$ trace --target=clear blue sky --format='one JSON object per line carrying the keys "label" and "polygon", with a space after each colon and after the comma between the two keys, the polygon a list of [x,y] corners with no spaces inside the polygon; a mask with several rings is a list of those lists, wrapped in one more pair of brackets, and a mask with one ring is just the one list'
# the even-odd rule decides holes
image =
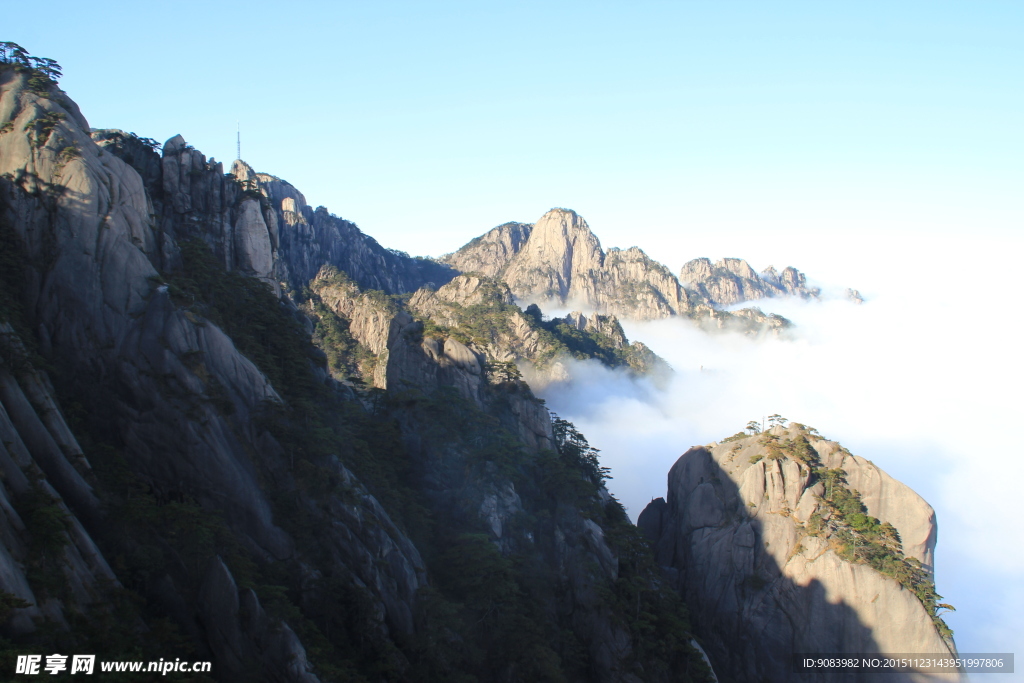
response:
{"label": "clear blue sky", "polygon": [[[712,2],[256,2],[54,2],[6,4],[2,37],[65,66],[64,87],[95,127],[117,127],[163,141],[177,133],[209,156],[233,160],[236,120],[242,122],[244,158],[256,168],[292,181],[312,203],[354,221],[385,245],[418,254],[441,255],[507,220],[534,221],[552,205],[574,208],[587,218],[606,246],[641,246],[674,269],[693,256],[746,256],[755,267],[796,265],[824,284],[853,285],[907,302],[874,330],[879,337],[906,329],[933,331],[899,350],[911,362],[921,347],[934,362],[914,380],[890,386],[903,361],[884,348],[867,385],[927,407],[949,396],[960,435],[947,439],[954,475],[916,476],[941,468],[893,455],[877,461],[929,496],[940,518],[940,591],[961,610],[950,617],[963,652],[1024,648],[1024,592],[1018,588],[1023,556],[1016,491],[1024,474],[1019,451],[1021,365],[1005,339],[1020,339],[1020,323],[1003,303],[1020,292],[1017,272],[1024,245],[1024,2]],[[865,398],[863,415],[842,414],[815,426],[851,445],[864,435],[842,425],[894,419]],[[929,444],[946,436],[924,419],[900,421],[901,443]]]}
{"label": "clear blue sky", "polygon": [[[550,206],[569,206],[584,215],[608,246],[678,247],[678,257],[762,254],[762,260],[798,259],[793,239],[813,250],[842,230],[957,230],[967,222],[988,231],[1018,229],[1023,215],[1020,189],[1024,178],[1024,5],[1018,2],[953,3],[689,2],[264,2],[86,3],[48,2],[45,18],[27,2],[5,7],[5,34],[37,55],[55,57],[65,68],[64,85],[95,127],[119,127],[162,140],[179,133],[207,155],[233,160],[236,119],[243,128],[243,157],[258,169],[283,177],[301,189],[311,203],[353,220],[385,244],[420,254],[438,255],[505,220],[534,221]],[[791,241],[778,258],[771,245]]]}

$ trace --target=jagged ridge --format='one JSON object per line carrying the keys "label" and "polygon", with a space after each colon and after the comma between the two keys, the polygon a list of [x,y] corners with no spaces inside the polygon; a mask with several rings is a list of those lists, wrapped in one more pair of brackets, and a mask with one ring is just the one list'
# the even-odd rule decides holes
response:
{"label": "jagged ridge", "polygon": [[529,302],[555,301],[559,305],[568,305],[630,319],[647,320],[675,316],[691,317],[709,328],[736,327],[752,333],[766,327],[777,332],[787,326],[783,318],[766,316],[755,308],[735,316],[717,309],[725,306],[766,297],[788,295],[816,298],[819,290],[806,288],[806,277],[794,268],[786,268],[780,276],[771,266],[759,276],[742,259],[725,259],[713,266],[708,259],[695,259],[684,266],[680,278],[636,247],[604,250],[584,219],[571,210],[556,208],[545,214],[536,224],[508,223],[495,228],[440,260],[463,272],[473,272],[503,280],[518,299]]}
{"label": "jagged ridge", "polygon": [[792,267],[786,267],[780,275],[771,265],[759,275],[744,259],[726,258],[712,264],[708,258],[698,258],[685,263],[679,276],[683,286],[696,292],[715,307],[723,307],[763,298],[782,296],[798,296],[805,299],[819,298],[820,289],[806,287],[806,276]]}

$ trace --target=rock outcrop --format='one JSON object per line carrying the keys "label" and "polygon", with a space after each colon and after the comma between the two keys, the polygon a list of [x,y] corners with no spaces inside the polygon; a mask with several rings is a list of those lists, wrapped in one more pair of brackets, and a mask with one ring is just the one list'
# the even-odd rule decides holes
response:
{"label": "rock outcrop", "polygon": [[258,680],[262,678],[300,683],[318,683],[319,679],[312,673],[305,649],[292,629],[286,624],[268,617],[253,589],[239,590],[233,575],[220,557],[214,557],[209,564],[199,593],[201,618],[207,630],[212,649],[219,654],[219,675],[228,680]]}
{"label": "rock outcrop", "polygon": [[680,275],[680,281],[684,287],[695,292],[715,307],[723,307],[764,298],[783,296],[796,296],[806,299],[818,298],[821,291],[817,288],[807,288],[805,275],[791,266],[779,273],[771,265],[759,275],[745,260],[733,258],[722,259],[712,264],[708,258],[699,258],[690,261],[683,266]]}
{"label": "rock outcrop", "polygon": [[522,249],[534,228],[532,224],[511,222],[496,227],[480,237],[475,238],[460,250],[446,257],[445,262],[462,273],[476,273],[493,278],[499,275]]}
{"label": "rock outcrop", "polygon": [[603,335],[608,338],[614,348],[620,349],[626,347],[628,343],[620,323],[615,316],[592,315],[588,317],[579,311],[572,311],[564,320],[565,324],[579,331]]}
{"label": "rock outcrop", "polygon": [[551,209],[534,226],[512,223],[497,227],[442,260],[464,272],[475,272],[503,280],[517,298],[529,302],[568,304],[601,313],[644,320],[689,313],[694,308],[676,279],[668,269],[652,260],[636,247],[623,251],[614,249],[606,254],[584,219],[573,211],[565,209]]}
{"label": "rock outcrop", "polygon": [[472,341],[491,363],[504,364],[505,372],[511,362],[528,374],[531,381],[547,382],[567,377],[563,361],[567,358],[581,360],[594,359],[610,367],[626,367],[639,374],[655,374],[669,371],[667,364],[640,342],[629,343],[616,317],[574,311],[566,317],[546,320],[536,304],[523,311],[516,304],[506,283],[475,275],[461,275],[436,291],[429,288],[418,290],[409,300],[409,310],[436,325],[444,327],[463,327],[473,329],[476,337]]}
{"label": "rock outcrop", "polygon": [[593,278],[603,267],[604,255],[599,242],[584,220],[573,211],[553,210],[547,213],[535,224],[529,238],[503,271],[502,278],[514,292],[525,297],[566,301],[581,301],[591,304],[596,292]]}
{"label": "rock outcrop", "polygon": [[[342,322],[362,351],[363,360],[348,364],[347,374],[380,389],[428,391],[448,386],[479,409],[487,409],[486,386],[505,386],[502,397],[508,411],[502,411],[502,421],[533,449],[541,450],[553,448],[550,418],[521,381],[515,363],[541,364],[545,357],[555,362],[566,350],[531,317],[514,305],[507,287],[482,277],[461,275],[439,289],[422,288],[412,296],[406,308],[373,292],[362,292],[355,283],[330,268],[324,268],[309,287]],[[628,347],[623,334],[621,348]]]}
{"label": "rock outcrop", "polygon": [[285,181],[265,173],[257,173],[244,162],[236,161],[232,167],[232,174],[243,187],[251,188],[265,198],[269,211],[281,227],[281,278],[297,290],[313,279],[324,264],[329,264],[344,272],[362,287],[394,294],[413,291],[427,284],[440,287],[457,274],[450,268],[429,259],[412,258],[403,253],[382,247],[371,237],[362,233],[355,224],[333,215],[324,207],[310,208],[301,192]]}
{"label": "rock outcrop", "polygon": [[549,211],[535,224],[508,223],[497,227],[440,260],[456,269],[498,279],[506,284],[519,301],[572,307],[631,320],[650,320],[676,316],[690,317],[707,330],[732,329],[750,334],[778,333],[789,325],[779,316],[767,316],[756,308],[733,313],[717,310],[720,306],[746,300],[776,294],[817,295],[804,287],[803,275],[789,268],[781,276],[767,270],[756,283],[716,276],[708,261],[708,277],[734,287],[728,301],[717,301],[718,289],[687,280],[681,283],[666,266],[652,259],[638,247],[604,250],[584,219],[571,210],[557,208]]}
{"label": "rock outcrop", "polygon": [[[792,681],[792,653],[955,653],[952,641],[935,615],[937,597],[930,579],[935,539],[935,515],[929,504],[869,462],[795,424],[788,429],[778,426],[761,435],[733,437],[720,444],[692,448],[679,459],[669,473],[667,499],[655,499],[640,515],[639,525],[655,543],[657,558],[684,594],[694,614],[696,630],[721,681]],[[918,681],[959,679],[955,674],[870,673],[863,680]],[[861,680],[855,674],[805,674],[801,677],[822,681]]]}
{"label": "rock outcrop", "polygon": [[410,292],[430,282],[439,287],[457,274],[449,266],[384,248],[355,225],[328,212],[325,207],[310,208],[301,192],[289,183],[266,173],[257,173],[246,163],[237,159],[225,175],[222,164],[193,149],[179,134],[166,142],[158,155],[151,143],[117,130],[92,131],[91,137],[99,147],[129,164],[142,177],[153,215],[158,216],[160,247],[155,254],[161,271],[178,266],[175,243],[184,239],[202,239],[226,266],[260,278],[276,289],[282,281],[299,292],[325,263],[341,269],[363,287],[393,293]]}

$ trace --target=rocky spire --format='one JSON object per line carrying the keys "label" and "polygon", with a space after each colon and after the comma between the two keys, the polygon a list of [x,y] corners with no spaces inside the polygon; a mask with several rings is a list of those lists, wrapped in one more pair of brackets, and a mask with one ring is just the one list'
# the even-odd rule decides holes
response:
{"label": "rocky spire", "polygon": [[549,211],[536,223],[529,239],[504,272],[503,278],[514,292],[528,292],[532,295],[564,301],[581,299],[589,303],[593,296],[593,284],[587,281],[589,274],[599,272],[604,262],[604,255],[598,239],[591,231],[585,220],[573,211],[557,208]]}

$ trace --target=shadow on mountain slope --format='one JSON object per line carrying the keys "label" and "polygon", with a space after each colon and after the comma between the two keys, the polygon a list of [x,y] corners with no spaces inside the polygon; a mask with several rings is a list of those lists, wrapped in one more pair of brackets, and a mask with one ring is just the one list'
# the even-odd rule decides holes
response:
{"label": "shadow on mountain slope", "polygon": [[[791,462],[761,461],[746,471],[739,487],[705,447],[694,447],[682,455],[670,472],[667,500],[658,497],[639,516],[638,525],[655,544],[658,561],[690,607],[694,629],[702,641],[721,682],[782,681],[869,681],[880,683],[938,680],[921,674],[849,672],[794,673],[793,653],[883,653],[883,647],[894,653],[892,639],[880,642],[876,637],[879,625],[864,622],[860,603],[877,603],[883,615],[897,621],[910,614],[908,633],[919,626],[914,620],[921,616],[920,630],[935,632],[930,620],[914,594],[867,566],[843,561],[823,539],[805,535],[796,515],[803,494],[812,475]],[[755,503],[751,501],[759,473],[765,473],[761,491],[794,491],[793,500],[773,500],[766,494]],[[926,652],[918,648],[899,652]]]}

